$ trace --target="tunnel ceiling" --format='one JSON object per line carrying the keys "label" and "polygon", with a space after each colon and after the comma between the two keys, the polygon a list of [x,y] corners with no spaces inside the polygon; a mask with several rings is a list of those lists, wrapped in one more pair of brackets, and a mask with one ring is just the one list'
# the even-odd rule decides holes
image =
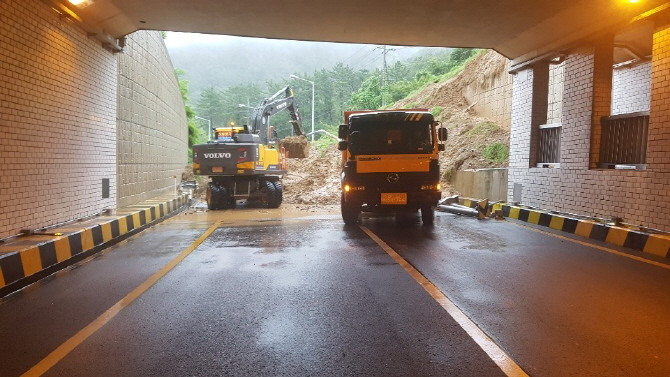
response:
{"label": "tunnel ceiling", "polygon": [[[279,1],[257,0],[240,1],[224,0],[90,0],[83,8],[67,5],[86,22],[93,23],[115,38],[143,29],[204,33],[301,40],[401,45],[492,48],[511,59],[525,60],[584,39],[604,29],[629,22],[634,17],[665,2],[661,0],[640,0],[636,5],[624,0],[423,0],[408,1],[388,0],[289,0]],[[67,0],[47,0],[62,2]]]}

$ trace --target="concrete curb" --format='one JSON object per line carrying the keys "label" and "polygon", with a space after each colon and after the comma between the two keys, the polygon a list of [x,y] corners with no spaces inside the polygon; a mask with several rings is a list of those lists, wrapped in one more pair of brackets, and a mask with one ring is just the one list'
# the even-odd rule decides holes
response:
{"label": "concrete curb", "polygon": [[27,280],[46,270],[57,270],[56,266],[66,267],[69,261],[140,228],[166,217],[188,203],[188,196],[184,194],[176,197],[164,198],[158,198],[140,203],[127,208],[123,208],[108,216],[101,216],[78,223],[72,223],[48,230],[49,233],[38,233],[34,235],[20,237],[5,243],[0,243],[0,297],[8,293],[6,288],[13,284],[21,287],[22,280]]}
{"label": "concrete curb", "polygon": [[[487,209],[487,213],[501,209],[506,217],[542,226],[619,246],[633,249],[665,258],[670,257],[670,236],[646,233],[630,229],[583,219],[577,219],[544,211],[529,209],[502,203],[492,203]],[[477,208],[478,201],[471,199],[459,198],[459,203],[470,208]]]}

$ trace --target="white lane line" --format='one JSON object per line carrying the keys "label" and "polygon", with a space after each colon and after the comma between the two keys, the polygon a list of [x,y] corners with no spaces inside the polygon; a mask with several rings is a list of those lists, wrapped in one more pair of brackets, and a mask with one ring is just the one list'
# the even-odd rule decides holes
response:
{"label": "white lane line", "polygon": [[464,313],[433,284],[424,276],[387,244],[367,228],[361,225],[360,228],[413,277],[447,312],[466,332],[499,367],[508,377],[517,377],[528,376],[514,360],[508,355],[483,331]]}

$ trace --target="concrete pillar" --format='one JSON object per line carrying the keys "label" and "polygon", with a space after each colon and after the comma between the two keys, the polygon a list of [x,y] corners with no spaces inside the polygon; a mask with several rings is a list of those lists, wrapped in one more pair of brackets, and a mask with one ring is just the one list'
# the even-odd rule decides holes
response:
{"label": "concrete pillar", "polygon": [[533,167],[537,162],[538,126],[547,122],[549,79],[549,62],[538,62],[532,67],[518,72],[513,78],[512,119],[512,126],[510,138],[510,159],[509,166],[512,171],[508,185],[508,197],[512,197],[514,181],[514,169],[527,169]]}
{"label": "concrete pillar", "polygon": [[601,127],[600,118],[611,114],[613,62],[614,40],[612,35],[603,38],[596,43],[594,47],[593,95],[592,104],[592,121],[590,162],[589,167],[592,169],[597,168],[599,161],[600,149]]}
{"label": "concrete pillar", "polygon": [[670,151],[668,147],[670,143],[670,100],[670,91],[668,87],[670,83],[670,41],[670,20],[666,19],[662,26],[657,26],[653,36],[653,51],[652,66],[650,119],[647,150],[647,158],[648,170],[660,172],[670,172]]}

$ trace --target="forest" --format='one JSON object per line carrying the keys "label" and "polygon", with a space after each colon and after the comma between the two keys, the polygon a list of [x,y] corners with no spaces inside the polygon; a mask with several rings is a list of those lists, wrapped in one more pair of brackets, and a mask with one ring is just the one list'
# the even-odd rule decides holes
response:
{"label": "forest", "polygon": [[[314,126],[316,130],[323,129],[336,134],[337,126],[341,123],[344,110],[367,109],[380,109],[389,106],[428,85],[446,80],[462,70],[464,63],[481,50],[473,49],[457,49],[416,57],[404,62],[398,61],[383,67],[372,70],[364,69],[355,69],[342,62],[336,63],[331,69],[322,69],[311,72],[294,72],[295,79],[267,80],[262,84],[255,82],[230,86],[225,88],[210,86],[200,90],[199,98],[195,101],[189,98],[188,81],[184,79],[185,71],[177,69],[176,71],[187,108],[189,127],[189,145],[207,141],[207,126],[218,127],[234,122],[236,124],[247,124],[252,111],[261,101],[288,85],[293,89],[303,127],[306,132],[311,131],[312,88],[314,88]],[[287,112],[281,112],[271,118],[271,123],[276,129],[280,138],[291,135],[292,131]],[[332,142],[326,138],[321,141],[325,143]]]}

